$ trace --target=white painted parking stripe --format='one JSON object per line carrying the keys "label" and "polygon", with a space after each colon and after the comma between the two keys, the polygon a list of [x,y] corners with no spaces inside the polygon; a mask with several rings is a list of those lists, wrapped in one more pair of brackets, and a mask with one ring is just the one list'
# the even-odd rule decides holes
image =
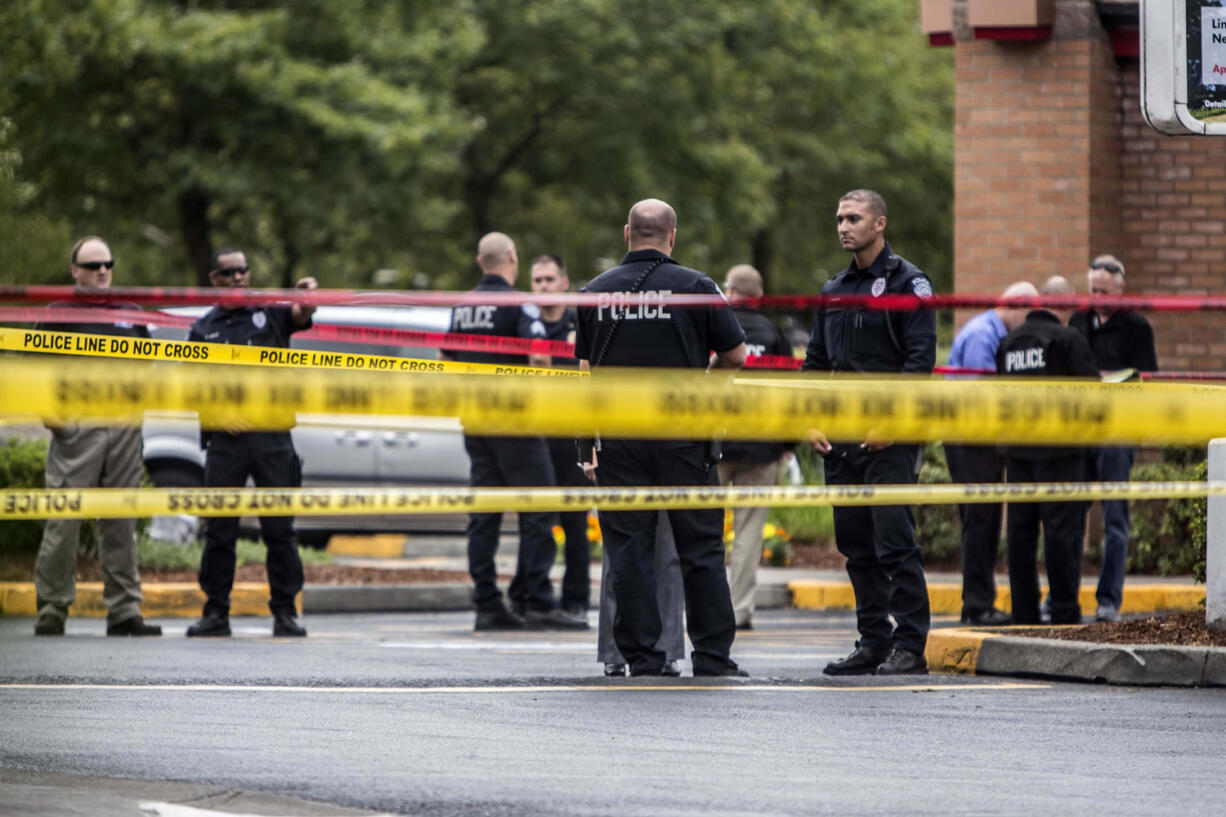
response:
{"label": "white painted parking stripe", "polygon": [[513,685],[404,687],[312,686],[169,684],[144,685],[138,684],[0,684],[0,690],[64,690],[162,692],[334,693],[357,694],[408,694],[412,695],[455,694],[598,692],[647,691],[654,692],[700,691],[723,692],[918,692],[1032,690],[1051,688],[1051,684],[1031,683],[968,683],[862,686],[786,685],[753,684],[737,682],[707,685],[662,683],[650,685],[623,684],[616,681],[601,684],[530,686]]}
{"label": "white painted parking stripe", "polygon": [[[160,802],[139,802],[139,809],[143,812],[160,817],[273,817],[269,815],[258,815],[250,813],[238,813],[230,811],[220,811],[198,808],[179,804]],[[369,817],[393,817],[388,814],[373,814]]]}

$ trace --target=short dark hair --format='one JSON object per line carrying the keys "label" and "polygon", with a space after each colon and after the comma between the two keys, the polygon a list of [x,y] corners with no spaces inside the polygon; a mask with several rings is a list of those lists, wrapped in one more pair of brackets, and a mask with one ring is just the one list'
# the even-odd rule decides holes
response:
{"label": "short dark hair", "polygon": [[888,216],[885,200],[879,193],[869,189],[857,189],[849,192],[840,198],[840,203],[849,200],[860,202],[866,204],[871,212],[876,216]]}
{"label": "short dark hair", "polygon": [[530,268],[543,263],[551,263],[555,264],[563,275],[567,275],[567,268],[565,263],[561,256],[550,253],[545,253],[537,256],[532,259],[529,266]]}
{"label": "short dark hair", "polygon": [[228,247],[223,247],[214,251],[210,258],[210,270],[214,270],[219,269],[220,258],[225,255],[244,252],[242,250]]}

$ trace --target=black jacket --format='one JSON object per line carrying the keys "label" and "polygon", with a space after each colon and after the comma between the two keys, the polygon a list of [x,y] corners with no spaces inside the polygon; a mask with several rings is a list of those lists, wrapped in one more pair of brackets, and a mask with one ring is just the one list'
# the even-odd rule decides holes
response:
{"label": "black jacket", "polygon": [[[931,309],[892,312],[854,307],[832,306],[817,311],[803,369],[811,371],[841,371],[931,373],[935,363],[936,347],[935,315]],[[888,242],[867,270],[858,270],[853,259],[849,267],[823,286],[822,295],[855,294],[859,295],[912,294],[924,297],[933,295],[931,283],[921,270],[892,252]]]}
{"label": "black jacket", "polygon": [[1144,316],[1131,310],[1122,310],[1114,313],[1104,322],[1095,311],[1078,312],[1071,319],[1070,326],[1086,336],[1100,369],[1106,371],[1133,368],[1140,372],[1150,372],[1158,370],[1152,327]]}
{"label": "black jacket", "polygon": [[[526,303],[519,306],[465,305],[453,307],[451,316],[450,331],[455,333],[489,335],[514,338],[545,339],[546,333],[537,304]],[[527,365],[529,361],[528,355],[516,355],[488,352],[458,350],[449,353],[455,360],[476,363],[513,365]],[[485,275],[472,292],[517,292],[516,288],[499,275]]]}
{"label": "black jacket", "polygon": [[[767,355],[792,356],[792,349],[782,330],[760,311],[744,307],[733,307],[733,313],[745,332],[747,355]],[[793,448],[794,442],[781,443],[728,440],[723,443],[723,460],[733,463],[764,464],[778,460],[787,451]]]}

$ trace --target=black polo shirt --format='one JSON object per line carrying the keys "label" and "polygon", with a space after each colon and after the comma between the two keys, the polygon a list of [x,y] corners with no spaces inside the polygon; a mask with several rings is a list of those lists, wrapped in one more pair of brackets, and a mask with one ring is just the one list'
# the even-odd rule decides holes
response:
{"label": "black polo shirt", "polygon": [[746,335],[747,355],[758,356],[793,356],[793,351],[782,330],[765,315],[758,310],[746,307],[733,307],[733,313]]}
{"label": "black polo shirt", "polygon": [[[520,306],[466,304],[452,309],[450,330],[455,333],[487,335],[516,338],[545,339],[547,330],[541,319],[539,306],[532,304],[524,304]],[[463,350],[458,350],[449,353],[453,359],[465,362],[517,365],[528,365],[528,355],[513,355]],[[515,288],[499,275],[485,275],[472,292],[517,292]]]}
{"label": "black polo shirt", "polygon": [[247,306],[231,309],[216,306],[192,324],[187,340],[213,343],[281,348],[289,348],[291,334],[308,328],[313,324],[309,317],[306,325],[298,326],[293,319],[291,306]]}
{"label": "black polo shirt", "polygon": [[[150,338],[147,326],[126,322],[104,323],[69,323],[39,322],[32,327],[37,330],[142,338]],[[130,302],[101,302],[59,301],[48,305],[48,309],[71,309],[75,308],[123,310],[128,311],[140,311],[142,307]]]}
{"label": "black polo shirt", "polygon": [[[679,307],[665,302],[671,294],[705,294],[722,295],[717,285],[704,273],[681,266],[658,250],[640,250],[628,253],[620,265],[605,272],[588,284],[583,291],[600,295],[597,306],[582,306],[577,310],[576,357],[589,361],[602,354],[598,366],[704,368],[708,366],[710,352],[726,352],[745,342],[745,335],[728,305]],[[660,262],[634,293],[628,292],[652,262]],[[618,327],[606,349],[605,344],[614,326]]]}

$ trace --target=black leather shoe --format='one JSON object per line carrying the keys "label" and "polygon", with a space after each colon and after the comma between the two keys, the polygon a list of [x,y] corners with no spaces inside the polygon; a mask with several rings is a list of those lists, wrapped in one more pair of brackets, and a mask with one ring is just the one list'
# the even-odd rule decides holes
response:
{"label": "black leather shoe", "polygon": [[925,675],[929,673],[924,656],[901,648],[894,648],[887,657],[876,669],[876,675]]}
{"label": "black leather shoe", "polygon": [[736,625],[736,630],[743,631],[752,631],[754,628],[751,620],[747,620],[744,622]]}
{"label": "black leather shoe", "polygon": [[273,615],[273,631],[272,633],[274,637],[305,637],[308,631],[298,623],[293,612],[280,612]]}
{"label": "black leather shoe", "polygon": [[585,616],[576,616],[559,608],[555,608],[547,611],[537,610],[526,610],[523,619],[525,626],[535,629],[562,630],[589,630],[590,626]]}
{"label": "black leather shoe", "polygon": [[48,636],[63,635],[65,631],[65,619],[50,613],[44,613],[38,617],[34,629],[34,634],[38,636]]}
{"label": "black leather shoe", "polygon": [[680,667],[677,660],[667,660],[661,670],[661,675],[668,677],[680,677],[681,673]]}
{"label": "black leather shoe", "polygon": [[996,608],[990,608],[986,610],[970,611],[963,611],[961,618],[961,623],[977,626],[1004,626],[1012,623],[1012,616]]}
{"label": "black leather shoe", "polygon": [[841,660],[828,663],[822,672],[827,675],[837,676],[866,675],[874,674],[878,666],[888,657],[888,652],[870,650],[861,646],[858,641],[856,647],[848,657]]}
{"label": "black leather shoe", "polygon": [[738,666],[734,663],[730,662],[727,666],[716,669],[696,666],[693,672],[693,677],[749,677],[749,673]]}
{"label": "black leather shoe", "polygon": [[162,627],[146,623],[142,616],[138,615],[112,625],[107,625],[107,636],[162,636]]}
{"label": "black leather shoe", "polygon": [[228,616],[224,616],[210,613],[205,615],[186,630],[186,637],[231,637],[231,630]]}
{"label": "black leather shoe", "polygon": [[586,620],[588,609],[588,605],[580,603],[565,603],[560,605],[560,608],[572,616]]}
{"label": "black leather shoe", "polygon": [[474,627],[474,631],[487,631],[520,630],[524,628],[525,624],[524,619],[509,610],[504,606],[500,605],[496,607],[477,611]]}
{"label": "black leather shoe", "polygon": [[607,662],[604,665],[604,675],[607,677],[624,677],[627,673],[627,667],[626,663]]}

